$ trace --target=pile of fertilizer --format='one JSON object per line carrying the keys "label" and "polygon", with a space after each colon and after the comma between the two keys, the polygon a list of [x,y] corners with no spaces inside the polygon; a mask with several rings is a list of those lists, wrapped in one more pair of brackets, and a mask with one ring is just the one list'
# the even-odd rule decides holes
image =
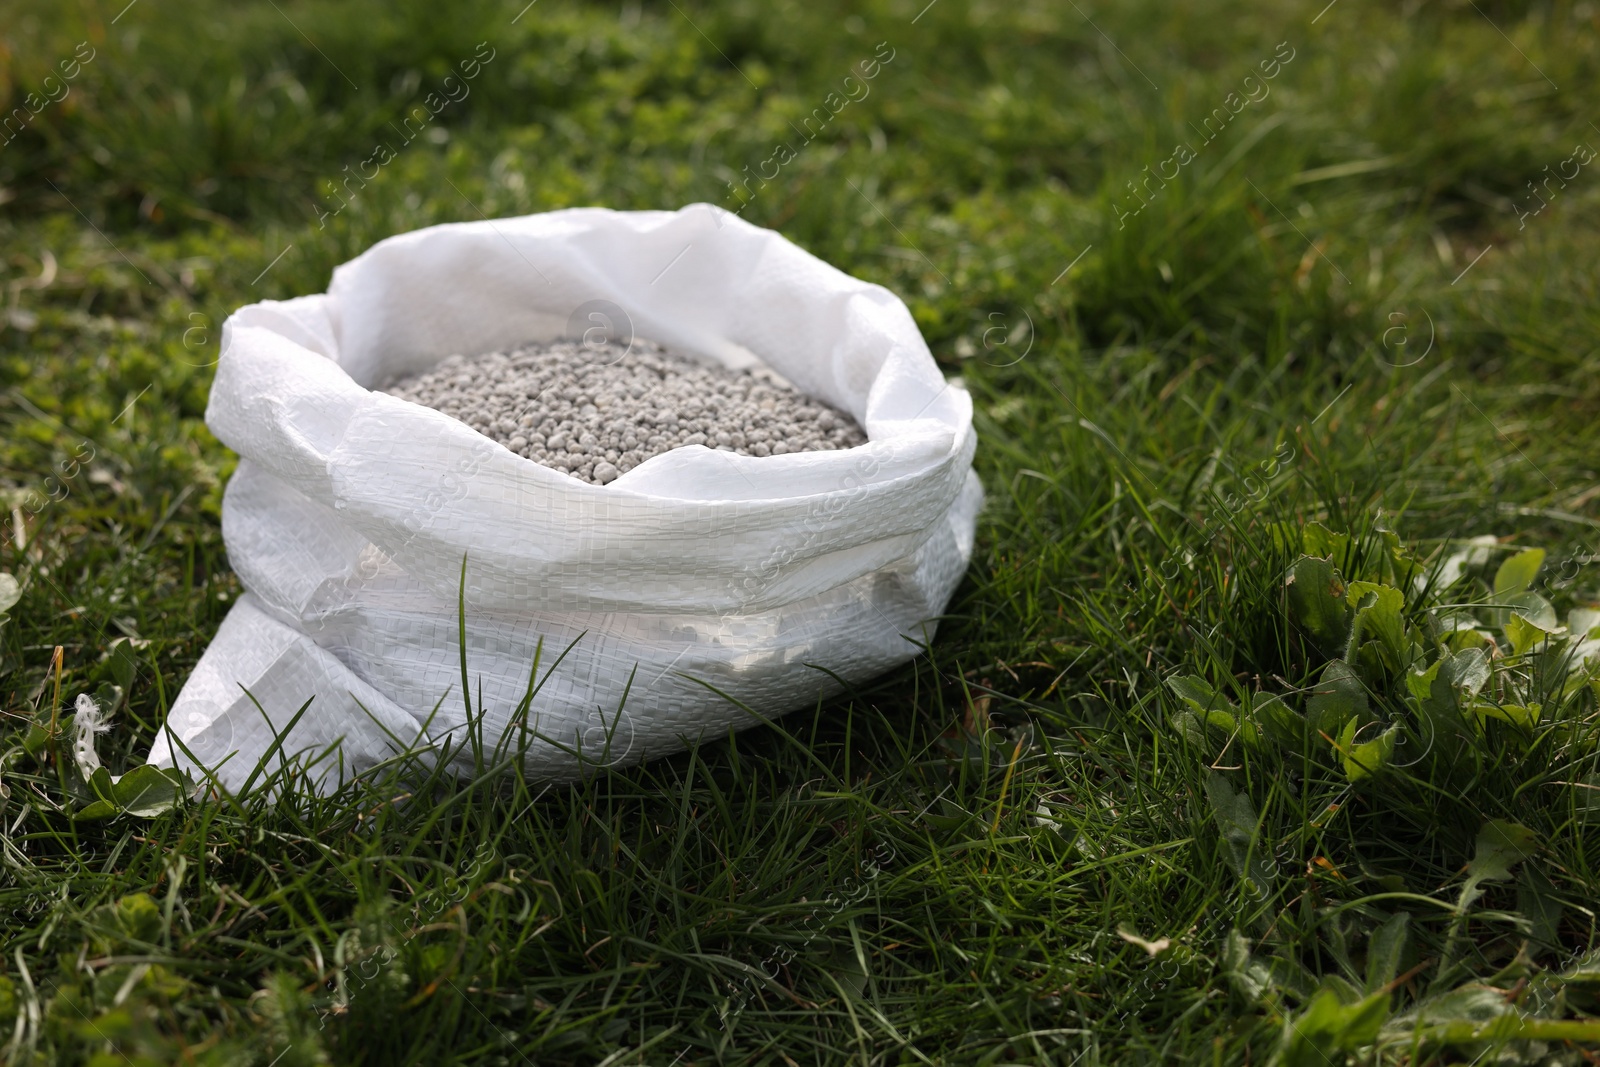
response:
{"label": "pile of fertilizer", "polygon": [[468,357],[452,354],[425,373],[395,380],[384,389],[392,395],[448,414],[524,457],[595,484],[606,484],[653,456],[695,443],[752,457],[848,448],[865,443],[866,436],[850,416],[758,372],[726,370],[670,353],[651,342],[635,339],[631,346],[558,341]]}

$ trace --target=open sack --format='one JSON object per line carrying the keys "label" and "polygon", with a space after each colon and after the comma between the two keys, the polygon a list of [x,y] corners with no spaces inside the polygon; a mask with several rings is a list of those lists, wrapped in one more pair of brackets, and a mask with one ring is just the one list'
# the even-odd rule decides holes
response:
{"label": "open sack", "polygon": [[[517,731],[532,778],[570,780],[590,766],[628,764],[760,722],[734,700],[769,718],[814,702],[846,682],[862,681],[914,656],[965,571],[983,491],[970,467],[975,445],[968,394],[943,379],[906,306],[886,289],[851,278],[773,233],[699,203],[676,212],[576,209],[502,220],[437,226],[387,239],[335,270],[328,293],[243,307],[227,320],[206,419],[214,434],[242,457],[223,499],[223,532],[230,562],[246,588],[176,700],[148,759],[197,772],[194,759],[237,790],[308,699],[315,698],[271,760],[316,761],[310,778],[323,790],[410,747],[449,754],[452,771],[472,772],[458,632],[464,618],[471,705],[490,749]],[[756,457],[688,445],[650,459],[602,487],[520,457],[447,415],[372,390],[454,353],[473,354],[570,334],[572,315],[600,301],[641,337],[735,368],[759,363],[857,419],[870,441],[854,449]],[[541,688],[523,723],[512,723],[542,637]]]}

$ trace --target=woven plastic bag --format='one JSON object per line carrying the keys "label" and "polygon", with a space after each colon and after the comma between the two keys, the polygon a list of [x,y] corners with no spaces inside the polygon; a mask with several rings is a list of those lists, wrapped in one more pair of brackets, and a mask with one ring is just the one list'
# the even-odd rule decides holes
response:
{"label": "woven plastic bag", "polygon": [[[970,465],[975,446],[969,395],[942,378],[906,306],[886,289],[851,278],[774,234],[700,203],[675,212],[580,209],[424,229],[387,239],[335,270],[328,293],[243,307],[226,321],[206,421],[241,460],[223,499],[223,533],[230,563],[246,588],[182,690],[150,752],[150,763],[207,771],[237,790],[263,758],[309,763],[311,785],[324,790],[408,749],[470,774],[478,764],[462,692],[462,624],[472,721],[483,748],[522,751],[531,778],[570,781],[594,765],[627,765],[741,728],[784,713],[879,673],[914,656],[965,571],[983,491]],[[636,334],[731,368],[763,364],[804,391],[854,415],[870,441],[853,449],[754,457],[689,445],[652,458],[606,485],[589,484],[516,455],[451,417],[374,390],[445,358],[582,333],[600,323],[607,338]],[[516,719],[541,641],[540,691]]]}

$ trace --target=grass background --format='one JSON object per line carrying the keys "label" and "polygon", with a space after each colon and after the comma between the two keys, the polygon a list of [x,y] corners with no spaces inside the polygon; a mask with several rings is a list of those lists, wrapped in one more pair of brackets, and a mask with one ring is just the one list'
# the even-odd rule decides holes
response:
{"label": "grass background", "polygon": [[[1294,692],[1313,676],[1284,619],[1278,523],[1394,529],[1423,555],[1471,534],[1549,550],[1577,579],[1550,592],[1562,609],[1597,597],[1597,177],[1587,165],[1538,210],[1532,191],[1582,144],[1600,145],[1600,11],[1593,2],[1221,3],[872,2],[462,3],[145,0],[134,5],[0,1],[0,98],[10,114],[86,41],[94,56],[0,151],[0,479],[17,509],[0,560],[25,586],[0,639],[5,761],[0,767],[0,1040],[16,1063],[1229,1063],[1267,1061],[1310,1000],[1303,992],[1241,993],[1228,932],[1312,976],[1360,976],[1382,922],[1411,915],[1406,971],[1438,959],[1481,824],[1512,817],[1536,830],[1561,921],[1542,943],[1517,924],[1514,893],[1493,889],[1450,988],[1487,982],[1524,1008],[1571,1019],[1593,1010],[1600,854],[1587,792],[1595,749],[1489,755],[1467,788],[1353,790],[1328,773],[1243,756],[1226,776],[1255,801],[1267,889],[1239,875],[1205,790],[1209,764],[1170,729],[1170,675],[1195,672],[1236,691]],[[926,657],[838,702],[670,759],[543,794],[516,779],[416,785],[426,803],[365,794],[186,804],[170,815],[82,825],[64,816],[56,778],[14,749],[35,717],[70,699],[115,675],[114,640],[132,638],[138,667],[103,752],[114,771],[136,762],[239,588],[221,549],[218,502],[233,461],[201,423],[222,320],[240,304],[323,290],[333,267],[386,235],[434,223],[593,204],[635,209],[721,202],[883,41],[894,59],[742,212],[907,301],[941,365],[973,393],[988,503],[971,569]],[[470,91],[342,208],[331,188],[481,41],[494,51]],[[1348,1050],[1364,1062],[1593,1062],[1581,1041],[1422,1042]],[[1201,123],[1281,48],[1294,56],[1210,143]],[[1130,187],[1182,143],[1195,157],[1146,205]],[[1397,1012],[1436,992],[1426,967],[1390,991]],[[1292,455],[1265,495],[1246,492],[1244,478],[1276,455]],[[95,454],[70,480],[45,481],[87,441]],[[1117,929],[1171,944],[1153,957]]]}

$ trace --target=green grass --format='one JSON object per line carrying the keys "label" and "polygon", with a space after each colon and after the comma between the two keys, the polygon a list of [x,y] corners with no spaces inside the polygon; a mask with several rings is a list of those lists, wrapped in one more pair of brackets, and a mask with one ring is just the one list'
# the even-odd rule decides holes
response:
{"label": "green grass", "polygon": [[[19,1063],[1263,1063],[1592,1063],[1600,1008],[1600,776],[1594,691],[1544,653],[1501,646],[1488,694],[1543,704],[1536,727],[1489,721],[1454,750],[1352,780],[1336,747],[1315,735],[1246,743],[1268,693],[1299,715],[1333,656],[1293,613],[1283,580],[1313,523],[1355,538],[1335,555],[1343,578],[1380,577],[1386,528],[1432,567],[1468,536],[1494,535],[1497,549],[1454,588],[1409,592],[1399,621],[1431,663],[1438,603],[1487,600],[1496,565],[1523,547],[1549,553],[1537,587],[1561,615],[1600,601],[1598,173],[1588,164],[1535,216],[1528,188],[1599,137],[1600,13],[1591,3],[1083,4],[940,2],[659,4],[501,3],[70,4],[0,1],[0,91],[8,114],[85,40],[95,57],[0,153],[0,482],[25,525],[7,524],[0,565],[24,584],[0,636],[0,1057]],[[414,774],[320,800],[289,789],[187,802],[166,815],[74,822],[66,764],[23,751],[30,725],[67,715],[78,692],[126,690],[100,755],[115,773],[135,764],[239,589],[220,544],[219,497],[233,461],[201,423],[223,318],[242,303],[324,290],[331,268],[386,235],[434,223],[590,204],[639,209],[720,202],[883,41],[895,58],[742,212],[907,301],[942,366],[973,393],[988,500],[971,569],[926,656],[838,701],[668,759],[548,791],[506,774],[467,784]],[[340,210],[330,187],[483,40],[495,51],[461,100]],[[1365,667],[1373,722],[1422,738],[1401,669]],[[1211,142],[1197,129],[1282,42],[1295,54]],[[1187,143],[1195,156],[1134,215],[1130,184]],[[1190,706],[1171,681],[1191,676],[1217,695]],[[1483,832],[1517,822],[1516,848]],[[1227,701],[1233,729],[1203,725]]]}

